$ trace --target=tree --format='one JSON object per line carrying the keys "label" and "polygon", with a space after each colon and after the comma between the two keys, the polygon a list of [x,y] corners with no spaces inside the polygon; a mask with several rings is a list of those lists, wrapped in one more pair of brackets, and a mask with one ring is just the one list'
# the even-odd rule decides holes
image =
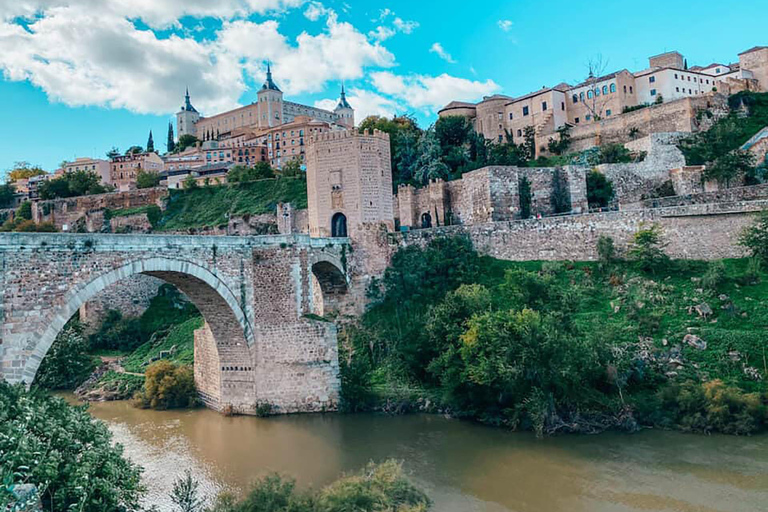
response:
{"label": "tree", "polygon": [[744,229],[741,233],[739,239],[739,244],[749,250],[753,258],[760,259],[763,263],[768,264],[768,211],[763,211],[752,225]]}
{"label": "tree", "polygon": [[169,361],[161,360],[150,365],[145,372],[145,382],[143,390],[136,395],[134,404],[141,408],[149,408],[159,410],[193,407],[197,402],[197,396],[194,383],[194,376],[191,367],[177,365]]}
{"label": "tree", "polygon": [[203,512],[205,504],[205,499],[200,497],[199,488],[199,482],[193,478],[191,471],[187,469],[183,478],[177,478],[174,482],[171,494],[171,499],[181,512]]}
{"label": "tree", "polygon": [[111,191],[112,187],[102,185],[100,176],[92,171],[79,170],[81,171],[69,171],[58,177],[47,181],[41,184],[39,188],[40,197],[45,200],[59,198],[63,198],[105,193]]}
{"label": "tree", "polygon": [[18,218],[26,220],[32,220],[32,205],[30,201],[25,201],[16,209],[16,214]]}
{"label": "tree", "polygon": [[121,155],[120,150],[116,147],[113,146],[106,154],[106,157],[110,159],[111,160]]}
{"label": "tree", "polygon": [[199,188],[196,178],[192,175],[191,174],[185,178],[182,183],[183,189],[186,190],[193,190]]}
{"label": "tree", "polygon": [[561,168],[556,168],[553,173],[552,178],[552,185],[551,202],[554,213],[558,214],[571,212],[571,205],[570,192],[568,188],[568,183],[566,175]]}
{"label": "tree", "polygon": [[587,192],[588,204],[590,208],[600,208],[605,207],[613,200],[614,194],[612,183],[603,174],[598,171],[593,169],[587,175]]}
{"label": "tree", "polygon": [[227,181],[230,183],[242,183],[257,180],[275,178],[275,174],[274,171],[267,161],[265,162],[258,162],[252,167],[248,167],[240,165],[236,165],[229,170],[227,174]]}
{"label": "tree", "polygon": [[602,54],[588,60],[587,65],[588,75],[586,79],[581,85],[586,87],[586,97],[583,103],[588,112],[595,121],[602,119],[606,106],[611,97],[603,94],[600,88],[601,81],[609,63],[603,60]]}
{"label": "tree", "polygon": [[113,445],[112,436],[105,423],[93,418],[85,408],[70,406],[62,399],[34,390],[28,391],[21,385],[15,387],[0,381],[0,454],[0,474],[5,484],[34,483],[40,491],[44,511],[75,510],[79,512],[137,512],[141,510],[140,501],[143,491],[140,479],[142,469],[123,457],[123,449],[119,444]]}
{"label": "tree", "polygon": [[186,149],[195,145],[199,141],[194,135],[188,134],[184,134],[179,137],[178,142],[175,147],[175,152],[182,152]]}
{"label": "tree", "polygon": [[548,150],[555,155],[562,155],[567,151],[571,143],[570,126],[566,124],[557,129],[558,139],[550,138],[548,144]]}
{"label": "tree", "polygon": [[150,153],[155,151],[152,131],[150,129],[148,139],[146,147],[146,152]]}
{"label": "tree", "polygon": [[429,180],[438,179],[447,179],[449,176],[449,168],[442,160],[440,145],[433,126],[422,135],[419,146],[420,155],[416,165],[416,171],[414,175],[415,180],[421,184],[427,184]]}
{"label": "tree", "polygon": [[729,188],[732,181],[738,178],[744,180],[750,177],[754,178],[755,168],[755,158],[753,154],[747,151],[741,150],[735,150],[720,157],[710,164],[708,164],[704,172],[704,178],[708,180],[715,180]]}
{"label": "tree", "polygon": [[8,172],[8,181],[12,182],[23,179],[27,179],[31,177],[48,174],[38,166],[33,166],[28,163],[30,162],[21,161],[19,162],[15,162],[12,168]]}
{"label": "tree", "polygon": [[140,154],[144,152],[144,150],[141,146],[135,145],[130,147],[126,150],[125,155]]}
{"label": "tree", "polygon": [[599,164],[631,163],[633,159],[631,153],[624,145],[617,143],[606,144],[599,147],[599,155],[598,153]]}
{"label": "tree", "polygon": [[518,189],[520,205],[520,214],[522,219],[527,219],[531,217],[532,196],[531,185],[527,177],[522,177],[519,182]]}
{"label": "tree", "polygon": [[8,183],[0,185],[0,208],[6,208],[12,205],[14,200],[15,189],[11,183]]}
{"label": "tree", "polygon": [[526,126],[523,133],[524,141],[521,146],[522,156],[524,160],[529,161],[535,159],[536,155],[536,137],[535,128],[532,126]]}
{"label": "tree", "polygon": [[158,186],[160,182],[160,175],[156,172],[142,170],[137,173],[136,181],[136,185],[138,189],[152,188]]}
{"label": "tree", "polygon": [[281,169],[281,175],[284,177],[301,177],[305,176],[301,168],[302,164],[300,159],[296,158],[293,158],[288,161],[284,163]]}
{"label": "tree", "polygon": [[175,148],[175,140],[173,126],[170,121],[168,125],[167,144],[166,142],[167,148],[167,153],[173,153]]}
{"label": "tree", "polygon": [[360,123],[359,129],[361,133],[371,130],[379,130],[389,134],[392,164],[393,186],[410,181],[416,171],[416,162],[419,156],[418,145],[422,131],[418,126],[415,119],[408,115],[395,116],[391,119],[379,116],[369,116]]}
{"label": "tree", "polygon": [[96,367],[93,357],[88,354],[88,344],[82,334],[82,327],[77,323],[70,322],[58,335],[44,359],[35,377],[35,384],[46,389],[55,390],[74,390],[88,378]]}
{"label": "tree", "polygon": [[628,256],[635,261],[640,270],[654,272],[659,269],[670,260],[663,249],[669,244],[663,241],[663,231],[660,225],[653,223],[650,227],[640,229],[634,236],[628,251]]}

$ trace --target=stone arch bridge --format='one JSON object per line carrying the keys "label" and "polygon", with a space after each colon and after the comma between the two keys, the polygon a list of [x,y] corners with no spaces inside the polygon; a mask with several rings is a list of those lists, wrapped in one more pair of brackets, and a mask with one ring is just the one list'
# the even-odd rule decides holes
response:
{"label": "stone arch bridge", "polygon": [[204,327],[195,332],[195,380],[204,402],[211,408],[243,414],[255,413],[258,406],[268,402],[279,412],[303,412],[334,409],[338,402],[339,388],[337,336],[334,324],[307,315],[338,307],[345,299],[350,279],[346,271],[347,239],[311,238],[305,235],[246,237],[167,236],[163,235],[100,235],[8,233],[0,235],[0,376],[9,382],[30,384],[55,337],[79,307],[104,289],[134,274],[152,275],[176,286],[195,304],[205,319]]}

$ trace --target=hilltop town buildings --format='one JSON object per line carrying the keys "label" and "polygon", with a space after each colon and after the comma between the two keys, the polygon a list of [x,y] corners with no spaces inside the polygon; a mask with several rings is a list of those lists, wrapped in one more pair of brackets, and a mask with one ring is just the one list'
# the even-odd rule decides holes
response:
{"label": "hilltop town buildings", "polygon": [[154,152],[145,152],[143,153],[131,153],[113,158],[110,164],[110,174],[111,184],[115,186],[119,192],[127,191],[135,188],[137,177],[140,171],[159,173],[163,171],[164,165],[163,159]]}
{"label": "hilltop town buildings", "polygon": [[[485,97],[479,104],[453,101],[438,112],[440,116],[463,116],[471,121],[476,131],[487,139],[500,142],[510,138],[517,143],[523,142],[526,127],[534,127],[538,151],[546,151],[545,142],[564,126],[579,128],[579,134],[585,138],[600,131],[600,124],[605,123],[629,111],[648,105],[668,103],[689,98],[697,98],[716,92],[730,94],[743,90],[768,91],[768,47],[758,46],[741,53],[738,62],[731,64],[714,63],[704,67],[700,66],[688,67],[685,58],[678,52],[669,52],[649,58],[649,68],[634,73],[625,69],[602,76],[590,76],[582,83],[575,85],[563,83],[515,98],[504,94]],[[599,144],[599,138],[588,143],[592,145]]]}

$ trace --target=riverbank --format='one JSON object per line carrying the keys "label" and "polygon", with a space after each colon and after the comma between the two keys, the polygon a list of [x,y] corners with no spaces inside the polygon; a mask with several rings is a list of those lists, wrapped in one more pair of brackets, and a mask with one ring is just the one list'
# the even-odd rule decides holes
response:
{"label": "riverbank", "polygon": [[91,403],[90,414],[106,422],[118,442],[124,445],[127,456],[145,467],[145,481],[149,488],[146,502],[168,510],[167,493],[175,478],[190,468],[209,496],[223,489],[242,494],[256,478],[274,471],[295,477],[301,489],[322,487],[345,473],[357,471],[371,460],[379,462],[391,458],[404,461],[406,473],[433,499],[435,512],[563,512],[582,509],[597,512],[637,512],[651,510],[705,510],[709,512],[752,512],[768,501],[768,437],[696,436],[673,432],[647,431],[632,435],[606,433],[600,436],[567,436],[537,440],[531,432],[511,432],[433,415],[325,414],[269,417],[225,417],[205,409],[189,411],[152,411],[136,409],[125,402]]}

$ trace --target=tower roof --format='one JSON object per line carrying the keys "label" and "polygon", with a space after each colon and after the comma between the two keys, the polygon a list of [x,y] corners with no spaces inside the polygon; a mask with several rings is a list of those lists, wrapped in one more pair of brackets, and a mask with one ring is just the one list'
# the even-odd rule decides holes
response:
{"label": "tower roof", "polygon": [[340,100],[336,108],[336,110],[343,109],[352,109],[352,107],[348,102],[346,98],[345,88],[343,84],[342,85],[341,93],[340,98]]}
{"label": "tower roof", "polygon": [[269,63],[267,63],[267,72],[266,79],[262,87],[262,90],[271,90],[275,91],[282,92],[273,81],[271,70],[271,67]]}
{"label": "tower roof", "polygon": [[185,97],[185,103],[181,108],[182,111],[193,112],[197,113],[197,111],[192,105],[190,101],[190,96],[189,91],[187,86]]}

